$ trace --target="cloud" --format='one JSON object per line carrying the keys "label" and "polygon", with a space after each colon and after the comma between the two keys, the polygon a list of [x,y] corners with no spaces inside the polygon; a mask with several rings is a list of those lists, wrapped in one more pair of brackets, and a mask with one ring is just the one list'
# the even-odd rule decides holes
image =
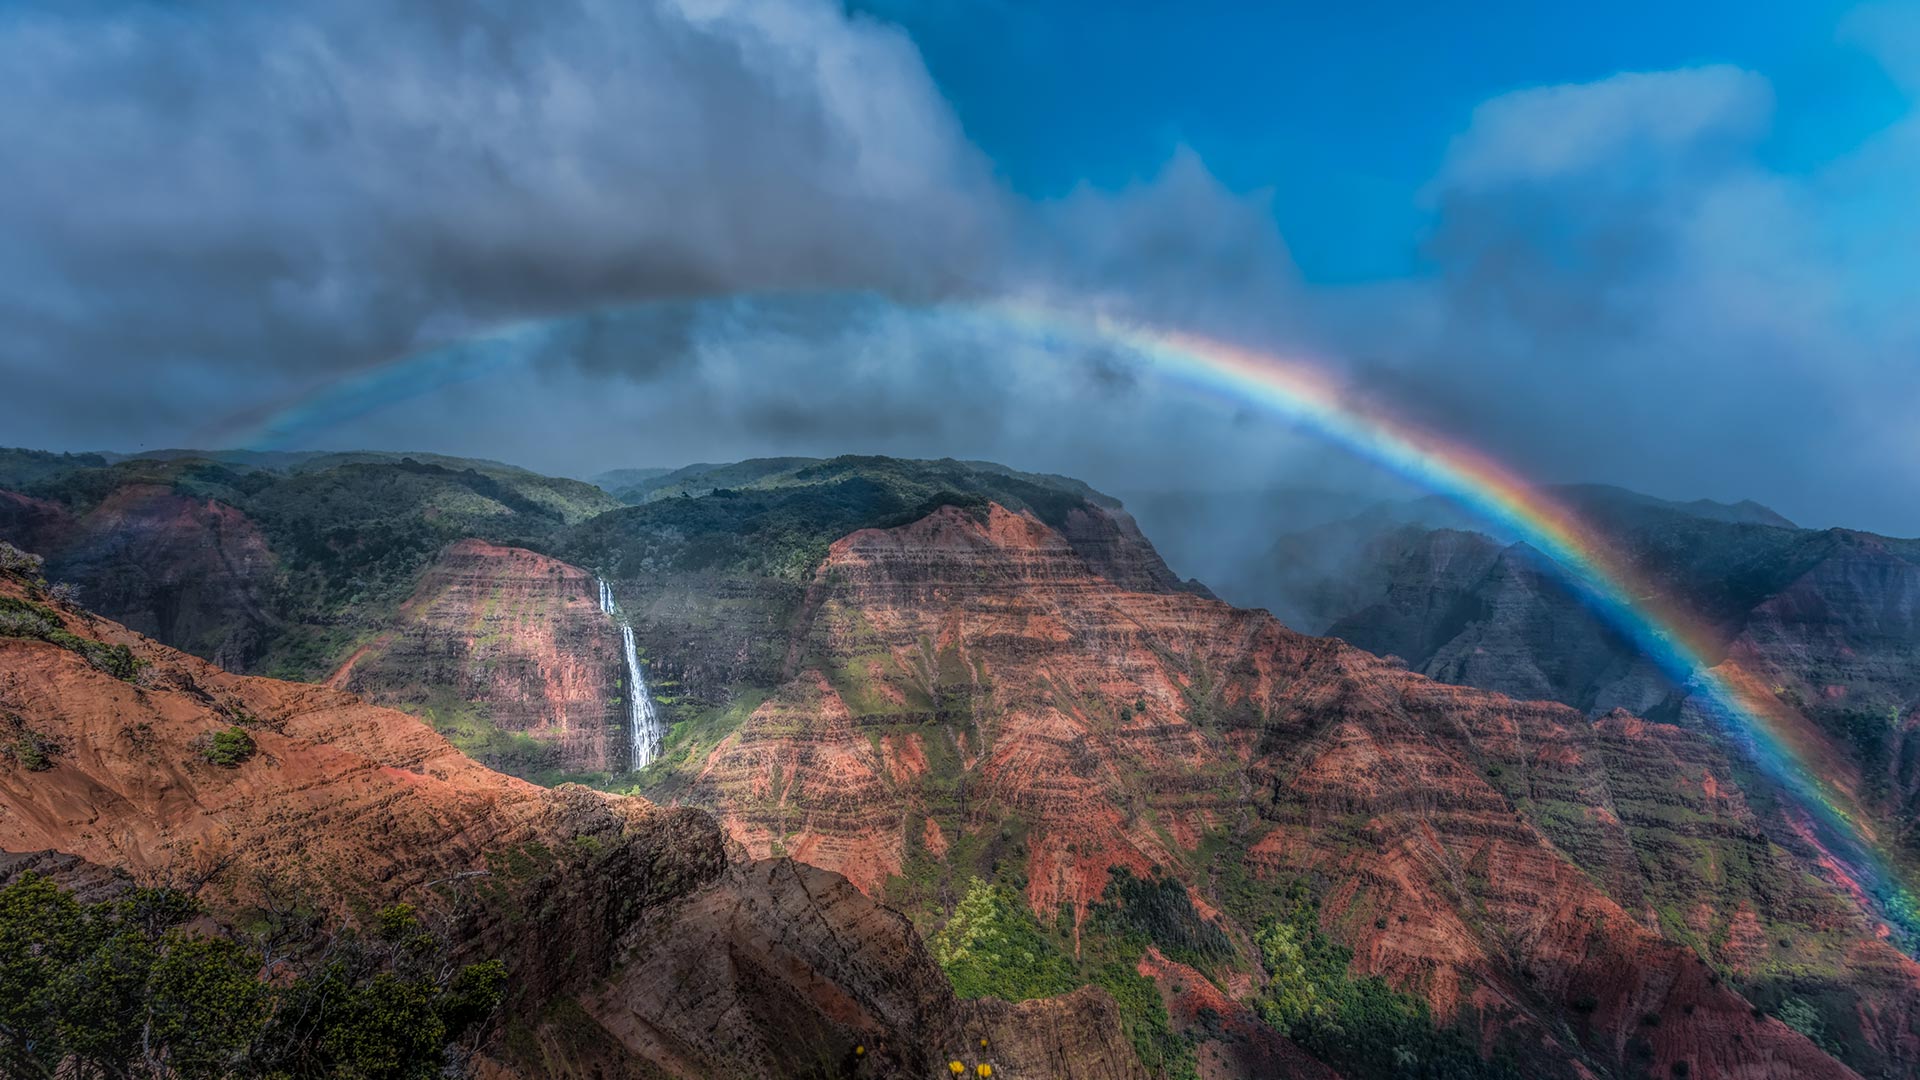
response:
{"label": "cloud", "polygon": [[[0,63],[11,75],[0,118],[10,166],[0,184],[0,371],[37,386],[54,409],[24,418],[13,439],[68,446],[173,443],[220,427],[205,421],[299,396],[343,373],[525,319],[589,313],[527,340],[540,369],[648,381],[671,378],[697,362],[725,371],[728,334],[696,302],[752,293],[848,291],[910,302],[1006,292],[1072,295],[1180,320],[1271,310],[1293,273],[1264,196],[1229,193],[1189,151],[1148,184],[1036,204],[1012,196],[964,134],[903,30],[824,0],[568,0],[532,7],[488,0],[311,0],[292,3],[16,8],[0,17]],[[1009,387],[972,379],[944,383],[933,342],[917,343],[921,375],[890,371],[906,361],[825,352],[782,404],[746,387],[764,429],[800,432],[813,412],[874,429],[946,430],[934,412],[979,420]],[[840,305],[760,304],[752,350],[771,357],[770,319],[785,327],[787,348],[839,348]],[[1087,357],[1100,393],[1124,393],[1130,382],[1112,358]],[[847,396],[858,408],[802,407],[803,394]]]}
{"label": "cloud", "polygon": [[1903,404],[1920,396],[1920,309],[1889,292],[1889,283],[1909,280],[1913,248],[1885,250],[1888,234],[1912,236],[1911,193],[1920,173],[1911,117],[1822,168],[1790,174],[1771,168],[1763,155],[1773,94],[1761,76],[1726,66],[1615,75],[1595,82],[1517,91],[1479,106],[1427,190],[1435,221],[1425,249],[1433,269],[1423,280],[1361,298],[1345,313],[1346,342],[1374,361],[1369,374],[1432,424],[1471,437],[1548,480],[1604,478],[1667,495],[1766,498],[1803,520],[1920,532],[1920,516],[1886,504],[1883,484],[1920,485]]}
{"label": "cloud", "polygon": [[1668,71],[1621,73],[1597,82],[1530,88],[1494,98],[1475,109],[1468,129],[1454,140],[1436,185],[1448,192],[1481,190],[1520,183],[1620,172],[1634,173],[1649,165],[1669,167],[1715,150],[1739,152],[1764,133],[1772,107],[1771,87],[1761,75],[1730,66],[1717,65]]}
{"label": "cloud", "polygon": [[1033,207],[1027,229],[1031,287],[1041,291],[1074,296],[1078,303],[1120,307],[1136,317],[1198,329],[1272,337],[1297,327],[1303,299],[1301,280],[1273,217],[1270,191],[1231,192],[1190,148],[1178,147],[1156,177],[1112,192],[1083,184],[1063,199]]}
{"label": "cloud", "polygon": [[0,63],[11,73],[0,122],[10,152],[0,219],[0,310],[17,333],[7,363],[134,362],[305,370],[355,363],[519,316],[668,296],[801,287],[876,287],[915,297],[964,286],[1003,242],[1004,217],[988,163],[966,140],[903,32],[874,20],[850,18],[824,0],[507,3],[348,3],[141,5],[119,11],[18,9],[0,19]]}
{"label": "cloud", "polygon": [[[856,450],[993,457],[1127,487],[1267,482],[1292,461],[1314,480],[1339,467],[1287,431],[1156,386],[1125,353],[1087,349],[1062,357],[957,320],[893,307],[1012,293],[1335,359],[1358,392],[1507,458],[1544,479],[1606,479],[1672,495],[1768,498],[1793,516],[1920,532],[1920,510],[1888,509],[1884,486],[1920,483],[1908,402],[1920,399],[1920,333],[1908,285],[1920,236],[1920,120],[1911,115],[1823,168],[1784,174],[1765,163],[1775,94],[1763,74],[1723,65],[1620,74],[1590,82],[1521,89],[1477,107],[1426,185],[1425,272],[1400,280],[1328,288],[1302,279],[1275,224],[1271,192],[1232,190],[1185,148],[1142,182],[1036,201],[1011,193],[965,134],[904,31],[826,0],[563,0],[535,7],[488,0],[305,0],[266,6],[228,1],[196,5],[16,6],[0,15],[0,134],[10,151],[0,190],[0,375],[38,405],[10,416],[10,440],[72,448],[182,442],[211,419],[302,395],[344,373],[508,322],[582,314],[525,338],[528,369],[314,431],[311,442],[472,450],[563,471],[768,453]],[[1844,29],[1909,86],[1920,85],[1916,23],[1892,7],[1864,9]]]}

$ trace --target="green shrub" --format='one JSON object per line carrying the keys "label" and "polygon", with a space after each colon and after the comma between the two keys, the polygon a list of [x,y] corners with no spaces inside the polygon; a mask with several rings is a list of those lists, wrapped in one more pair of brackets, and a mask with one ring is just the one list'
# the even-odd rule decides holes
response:
{"label": "green shrub", "polygon": [[[236,1080],[341,1077],[375,1080],[429,1080],[441,1074],[449,1044],[486,1023],[501,999],[508,972],[497,960],[452,969],[442,942],[423,931],[409,909],[403,918],[381,913],[376,942],[344,929],[295,953],[311,957],[304,965],[281,965],[272,981],[261,979],[262,954],[237,940],[185,931],[199,909],[190,896],[163,890],[133,890],[117,899],[86,905],[37,874],[27,873],[0,891],[0,1038],[0,1076],[148,1076],[152,1060],[167,1063],[163,1075],[181,1080]],[[395,949],[384,937],[396,925],[406,946]]]}
{"label": "green shrub", "polygon": [[10,543],[0,541],[0,572],[16,574],[29,579],[39,579],[45,564],[41,556],[23,551]]}
{"label": "green shrub", "polygon": [[12,760],[29,771],[45,771],[54,765],[53,759],[64,750],[59,740],[34,731],[27,727],[25,719],[17,714],[0,713],[0,755]]}
{"label": "green shrub", "polygon": [[1218,926],[1202,917],[1194,907],[1185,886],[1175,878],[1158,875],[1148,878],[1135,877],[1126,867],[1114,866],[1102,895],[1089,914],[1095,928],[1123,936],[1136,935],[1158,946],[1167,957],[1201,969],[1233,956],[1232,942]]}
{"label": "green shrub", "polygon": [[1818,1010],[1809,1002],[1799,997],[1789,996],[1782,1000],[1775,1010],[1775,1015],[1784,1023],[1830,1053],[1839,1054],[1841,1048],[1837,1042],[1829,1037],[1825,1024]]}
{"label": "green shrub", "polygon": [[226,729],[215,732],[205,738],[202,750],[203,757],[212,764],[227,768],[236,768],[254,755],[257,749],[255,741],[245,729],[238,726],[232,726]]}
{"label": "green shrub", "polygon": [[1353,952],[1319,930],[1317,903],[1302,884],[1295,883],[1283,891],[1280,913],[1255,935],[1270,982],[1256,1004],[1263,1019],[1347,1076],[1363,1080],[1409,1077],[1454,1078],[1515,1078],[1522,1075],[1510,1061],[1482,1059],[1473,1040],[1455,1029],[1435,1027],[1424,999],[1397,991],[1377,976],[1354,976],[1349,969]]}
{"label": "green shrub", "polygon": [[79,654],[95,667],[117,678],[130,681],[136,678],[143,664],[134,657],[127,645],[111,645],[74,634],[66,630],[58,612],[48,606],[16,597],[0,596],[0,635],[42,640]]}
{"label": "green shrub", "polygon": [[947,924],[931,941],[932,948],[960,998],[996,997],[1011,1003],[1063,993],[1081,985],[1071,959],[1046,935],[1023,901],[1006,887],[975,879]]}
{"label": "green shrub", "polygon": [[1092,971],[1092,981],[1106,990],[1118,1006],[1123,1026],[1141,1062],[1152,1075],[1169,1080],[1198,1077],[1192,1043],[1173,1031],[1167,1011],[1153,980],[1139,974],[1132,963],[1111,961],[1100,965]]}
{"label": "green shrub", "polygon": [[49,746],[42,739],[30,736],[16,740],[5,747],[5,753],[29,771],[44,771],[51,768],[53,764]]}

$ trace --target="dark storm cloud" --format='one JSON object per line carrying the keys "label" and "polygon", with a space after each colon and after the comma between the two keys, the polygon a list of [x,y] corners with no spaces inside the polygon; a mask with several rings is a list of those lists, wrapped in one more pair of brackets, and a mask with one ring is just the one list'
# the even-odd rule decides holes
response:
{"label": "dark storm cloud", "polygon": [[[444,340],[499,321],[629,301],[772,288],[873,287],[908,296],[940,294],[974,279],[1002,241],[999,197],[982,158],[965,142],[903,33],[820,3],[402,3],[360,2],[16,11],[0,18],[0,60],[11,80],[0,113],[8,160],[0,221],[0,316],[8,321],[8,366],[99,365],[131,373],[179,364],[309,374]],[[590,337],[579,343],[589,366],[609,363]]]}

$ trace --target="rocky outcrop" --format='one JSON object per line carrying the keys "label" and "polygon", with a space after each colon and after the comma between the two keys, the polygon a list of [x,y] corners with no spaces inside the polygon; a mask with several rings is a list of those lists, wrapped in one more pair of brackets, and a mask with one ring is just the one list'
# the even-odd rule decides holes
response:
{"label": "rocky outcrop", "polygon": [[133,885],[126,874],[89,862],[76,856],[49,849],[30,852],[0,852],[0,888],[11,884],[27,873],[48,879],[72,894],[83,903],[95,903],[120,896]]}
{"label": "rocky outcrop", "polygon": [[1112,1000],[1097,987],[1084,987],[1069,994],[1011,1004],[990,998],[965,1003],[967,1042],[949,1059],[991,1063],[995,1075],[1018,1077],[1047,1077],[1062,1080],[1146,1080],[1149,1074],[1141,1066],[1132,1048],[1120,1034],[1119,1016]]}
{"label": "rocky outcrop", "polygon": [[467,725],[534,739],[547,750],[524,761],[510,743],[499,747],[475,746],[476,757],[523,774],[543,768],[578,773],[624,768],[626,714],[619,629],[599,608],[596,580],[584,570],[527,550],[467,538],[452,545],[424,571],[416,588],[387,625],[354,651],[329,680],[329,684],[433,719],[442,726]]}
{"label": "rocky outcrop", "polygon": [[[826,870],[733,858],[707,815],[569,786],[548,790],[484,769],[413,718],[333,689],[233,675],[80,611],[59,609],[28,583],[0,580],[0,602],[54,612],[61,639],[0,638],[0,714],[12,739],[32,738],[38,756],[0,755],[0,851],[45,851],[26,862],[88,888],[112,887],[104,867],[134,882],[196,889],[216,919],[235,919],[257,906],[294,905],[335,924],[396,900],[412,902],[469,957],[502,956],[514,972],[508,1018],[476,1070],[491,1076],[712,1075],[813,1076],[821,1063],[848,1063],[874,1076],[918,1075],[976,1034],[1074,1065],[1053,1075],[1137,1076],[1109,1069],[1111,1047],[1125,1044],[1098,1000],[1068,999],[1059,1005],[1085,1021],[1071,1033],[1043,1008],[994,1013],[960,1006],[907,923]],[[125,647],[139,666],[103,671],[78,642]]]}
{"label": "rocky outcrop", "polygon": [[1171,571],[1155,548],[1142,533],[1132,516],[1118,506],[1105,506],[1089,501],[1067,512],[1058,531],[1072,549],[1095,573],[1120,587],[1135,591],[1171,591],[1186,590],[1209,596],[1204,586],[1196,582],[1184,583]]}
{"label": "rocky outcrop", "polygon": [[[953,891],[953,880],[1014,865],[1037,915],[1087,911],[1115,866],[1177,874],[1205,913],[1227,910],[1225,865],[1244,861],[1258,882],[1309,878],[1327,883],[1322,924],[1356,950],[1355,967],[1426,997],[1440,1018],[1477,1018],[1489,1046],[1514,1040],[1552,1046],[1569,1076],[1586,1060],[1605,1071],[1765,1077],[1850,1075],[1800,1034],[1756,1011],[1646,907],[1680,902],[1685,882],[1650,903],[1639,865],[1676,830],[1658,825],[1663,784],[1698,783],[1699,853],[1716,853],[1753,824],[1725,767],[1694,734],[1617,715],[1596,723],[1572,708],[1442,685],[1333,640],[1298,636],[1266,616],[1187,594],[1125,590],[1093,572],[1063,536],[1033,518],[994,506],[978,514],[948,507],[903,528],[860,531],[833,545],[809,594],[793,678],[709,755],[690,794],[717,809],[729,833],[757,854],[792,851],[910,903]],[[1827,911],[1834,940],[1870,947],[1871,928],[1817,885],[1802,886],[1807,910]],[[1633,791],[1616,792],[1611,764],[1667,756]],[[1702,926],[1731,929],[1752,889],[1733,889]],[[1768,849],[1790,879],[1800,875],[1788,854]]]}

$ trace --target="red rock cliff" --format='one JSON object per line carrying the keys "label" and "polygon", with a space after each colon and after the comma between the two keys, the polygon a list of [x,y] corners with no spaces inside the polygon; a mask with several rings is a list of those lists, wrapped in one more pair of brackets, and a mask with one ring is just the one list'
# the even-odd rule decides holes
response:
{"label": "red rock cliff", "polygon": [[[76,648],[34,638],[0,637],[0,719],[12,748],[29,739],[40,755],[0,754],[0,852],[55,851],[31,864],[65,866],[75,857],[146,883],[197,886],[217,917],[233,917],[270,890],[289,890],[333,921],[397,900],[413,901],[469,955],[502,955],[514,972],[511,1013],[523,1020],[524,1040],[495,1044],[482,1072],[496,1076],[812,1076],[834,1072],[865,1045],[857,1076],[926,1075],[956,1050],[989,1037],[1081,1077],[1138,1077],[1108,1000],[1096,992],[1006,1011],[960,1005],[910,926],[826,870],[733,858],[707,815],[569,786],[548,790],[490,771],[465,757],[415,718],[332,689],[233,675],[82,612],[57,609],[30,584],[0,578],[0,603],[55,619],[58,628],[86,642],[127,647],[140,669],[116,678]],[[216,765],[206,754],[209,736],[239,725],[258,749],[235,766]]]}
{"label": "red rock cliff", "polygon": [[[1021,864],[1034,910],[1048,918],[1059,903],[1083,912],[1116,865],[1179,874],[1205,912],[1223,859],[1246,859],[1259,879],[1311,873],[1333,883],[1322,911],[1325,927],[1356,948],[1355,966],[1425,996],[1443,1019],[1473,1013],[1490,1039],[1504,1031],[1552,1045],[1568,1037],[1560,1018],[1577,1018],[1564,1059],[1665,1076],[1683,1062],[1696,1076],[1843,1077],[1851,1073],[1781,1022],[1760,1018],[1697,957],[1600,887],[1608,868],[1577,865],[1535,822],[1528,793],[1506,790],[1489,777],[1507,768],[1594,772],[1604,744],[1645,742],[1622,721],[1592,722],[1573,709],[1438,684],[1337,642],[1292,633],[1269,617],[1194,595],[1131,591],[1095,574],[1065,539],[1031,518],[995,507],[979,517],[950,507],[903,528],[857,532],[835,544],[820,569],[795,648],[795,676],[710,754],[693,796],[717,808],[729,833],[758,855],[783,851],[838,871],[875,894],[923,854]],[[1685,743],[1688,735],[1668,727],[1651,738]]]}

